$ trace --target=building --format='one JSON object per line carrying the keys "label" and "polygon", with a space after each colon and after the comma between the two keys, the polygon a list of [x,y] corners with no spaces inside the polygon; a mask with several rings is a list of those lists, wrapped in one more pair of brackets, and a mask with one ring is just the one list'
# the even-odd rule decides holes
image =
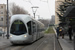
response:
{"label": "building", "polygon": [[4,4],[0,4],[0,27],[2,27],[6,26],[6,21],[7,23],[6,18],[6,5]]}
{"label": "building", "polygon": [[52,15],[51,17],[50,24],[55,24],[55,15]]}
{"label": "building", "polygon": [[66,2],[63,0],[55,0],[55,25],[58,25],[60,23],[59,18],[56,13],[57,12],[59,12],[60,15],[60,13],[57,8],[59,8],[59,5],[63,3],[61,2]]}
{"label": "building", "polygon": [[4,27],[8,26],[7,25],[6,13],[6,4],[0,4],[0,30],[4,29],[2,28]]}
{"label": "building", "polygon": [[60,23],[59,18],[60,17],[58,17],[56,12],[58,12],[60,15],[60,12],[58,11],[59,5],[62,5],[62,2],[67,2],[72,3],[74,1],[75,1],[75,0],[59,0],[55,0],[55,25],[58,25]]}

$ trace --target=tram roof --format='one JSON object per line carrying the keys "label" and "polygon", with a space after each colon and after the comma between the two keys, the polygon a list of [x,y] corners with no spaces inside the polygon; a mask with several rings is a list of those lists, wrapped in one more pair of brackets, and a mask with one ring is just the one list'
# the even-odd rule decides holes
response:
{"label": "tram roof", "polygon": [[38,23],[39,23],[44,26],[44,24],[39,21],[36,20],[29,15],[27,14],[15,14],[17,15],[13,15],[11,18],[13,19],[17,17],[15,16],[21,17],[22,15],[22,18],[30,18]]}

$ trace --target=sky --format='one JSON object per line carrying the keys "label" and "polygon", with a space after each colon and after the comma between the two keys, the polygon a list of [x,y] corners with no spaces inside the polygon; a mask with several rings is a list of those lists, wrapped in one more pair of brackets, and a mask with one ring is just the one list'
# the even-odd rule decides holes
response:
{"label": "sky", "polygon": [[[29,12],[29,15],[30,13],[32,17],[33,16],[33,12],[31,7],[34,7],[34,6],[38,7],[36,12],[36,16],[35,16],[37,20],[38,18],[38,16],[43,19],[51,19],[51,16],[54,15],[55,15],[55,0],[8,0],[9,1],[9,5],[10,7],[11,3],[14,3],[19,6],[23,8]],[[0,0],[0,4],[6,4],[7,2],[7,0],[1,0]],[[33,9],[36,10],[35,8]]]}

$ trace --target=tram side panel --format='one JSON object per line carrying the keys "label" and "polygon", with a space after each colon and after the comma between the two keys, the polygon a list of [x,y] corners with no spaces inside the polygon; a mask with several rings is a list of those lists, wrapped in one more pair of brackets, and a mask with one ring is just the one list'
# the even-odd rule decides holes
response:
{"label": "tram side panel", "polygon": [[34,41],[38,39],[35,38],[37,37],[36,26],[36,22],[34,21],[33,20],[32,25],[33,35],[33,39]]}

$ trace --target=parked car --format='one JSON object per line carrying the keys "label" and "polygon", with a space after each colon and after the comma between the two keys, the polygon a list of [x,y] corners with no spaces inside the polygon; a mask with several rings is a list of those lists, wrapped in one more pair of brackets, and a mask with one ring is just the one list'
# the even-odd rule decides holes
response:
{"label": "parked car", "polygon": [[5,33],[2,31],[0,31],[0,36],[3,36],[1,35]]}

